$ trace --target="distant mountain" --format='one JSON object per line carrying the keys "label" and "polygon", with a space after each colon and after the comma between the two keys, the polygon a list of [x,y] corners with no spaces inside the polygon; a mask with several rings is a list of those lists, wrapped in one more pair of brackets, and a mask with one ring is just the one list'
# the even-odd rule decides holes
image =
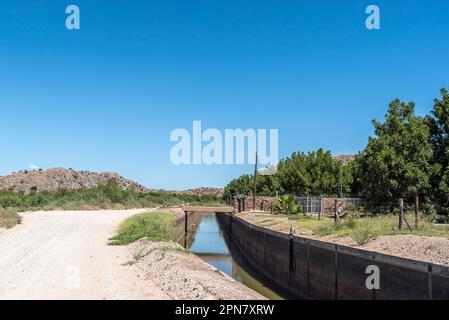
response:
{"label": "distant mountain", "polygon": [[355,156],[353,155],[337,155],[333,157],[336,158],[334,159],[341,161],[344,165],[350,162],[355,160]]}
{"label": "distant mountain", "polygon": [[98,173],[87,171],[76,171],[72,169],[58,168],[53,168],[46,170],[26,170],[14,173],[4,176],[0,176],[0,190],[9,190],[28,193],[34,190],[41,191],[55,191],[60,188],[71,190],[94,187],[107,182],[114,179],[122,189],[127,190],[133,190],[139,192],[145,192],[149,190],[141,185],[131,180],[126,179],[116,173],[110,172]]}
{"label": "distant mountain", "polygon": [[170,194],[177,195],[200,196],[211,196],[222,197],[224,192],[223,189],[219,188],[201,187],[200,188],[188,189],[189,190],[179,191],[168,191]]}

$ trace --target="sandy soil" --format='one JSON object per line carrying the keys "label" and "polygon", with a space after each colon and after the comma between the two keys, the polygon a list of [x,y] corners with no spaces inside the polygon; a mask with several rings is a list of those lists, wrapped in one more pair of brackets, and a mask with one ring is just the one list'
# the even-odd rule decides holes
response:
{"label": "sandy soil", "polygon": [[[358,246],[351,237],[343,237],[329,236],[321,237],[313,235],[310,230],[296,230],[297,235],[306,238],[311,238],[354,247],[376,252],[403,257],[410,259],[431,262],[437,264],[449,266],[449,239],[442,237],[434,237],[411,235],[400,235],[380,236],[364,245]],[[288,233],[291,226],[295,226],[296,222],[284,217],[279,217],[261,212],[244,212],[237,215],[241,218],[256,225],[284,233]]]}
{"label": "sandy soil", "polygon": [[128,247],[108,246],[107,242],[117,225],[125,218],[133,214],[149,210],[125,210],[127,211],[63,212],[35,212],[22,214],[24,218],[22,224],[0,233],[0,299],[164,299],[169,298],[149,280],[143,280],[143,275],[140,269],[122,265],[130,259]]}
{"label": "sandy soil", "polygon": [[236,215],[240,218],[255,225],[277,231],[285,233],[289,233],[290,227],[295,226],[297,221],[287,219],[286,217],[279,217],[275,215],[260,211],[245,211],[247,212],[242,212]]}
{"label": "sandy soil", "polygon": [[449,266],[449,239],[441,237],[434,237],[410,235],[393,235],[389,236],[380,236],[366,244],[361,246],[357,245],[351,237],[330,237],[330,236],[318,238],[317,239],[344,245],[356,247],[367,250],[406,258],[414,260],[419,260],[441,265]]}
{"label": "sandy soil", "polygon": [[183,250],[181,245],[174,243],[155,243],[142,238],[136,243],[132,245],[134,254],[134,259],[133,264],[143,270],[149,279],[155,282],[160,289],[172,299],[195,300],[207,300],[211,299],[226,300],[257,300],[266,299],[261,295],[239,283],[212,266],[206,263],[198,257],[190,253]]}
{"label": "sandy soil", "polygon": [[[144,240],[128,246],[107,246],[108,241],[121,221],[131,215],[152,209],[112,211],[60,211],[23,213],[23,223],[9,230],[0,229],[0,299],[185,299],[262,299],[263,297],[223,274],[194,255],[182,253],[182,247],[173,243],[152,243]],[[182,210],[174,209],[160,209],[175,215],[182,214]]]}

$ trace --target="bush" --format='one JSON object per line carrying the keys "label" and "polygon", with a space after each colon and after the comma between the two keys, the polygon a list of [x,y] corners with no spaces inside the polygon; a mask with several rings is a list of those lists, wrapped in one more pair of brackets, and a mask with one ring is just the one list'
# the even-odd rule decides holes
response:
{"label": "bush", "polygon": [[1,209],[0,207],[0,228],[11,228],[17,224],[21,224],[21,218],[17,213],[17,211],[11,208],[5,209]]}
{"label": "bush", "polygon": [[19,211],[38,210],[44,209],[49,210],[59,209],[68,210],[78,210],[89,207],[92,210],[98,209],[131,208],[149,208],[156,207],[163,204],[180,206],[183,201],[192,204],[223,205],[223,201],[219,198],[214,196],[194,196],[174,195],[163,191],[142,193],[137,192],[130,190],[122,190],[114,180],[107,183],[107,184],[92,188],[86,188],[78,190],[73,190],[59,189],[55,192],[41,191],[37,191],[32,194],[26,194],[10,191],[0,190],[0,208],[15,208]]}
{"label": "bush", "polygon": [[286,195],[281,197],[277,200],[273,204],[275,212],[279,213],[288,214],[288,215],[293,214],[297,214],[301,212],[301,209],[295,197],[288,195]]}
{"label": "bush", "polygon": [[335,227],[334,223],[327,222],[320,225],[313,230],[313,233],[318,235],[321,236],[326,236],[330,235],[334,233],[336,228]]}
{"label": "bush", "polygon": [[358,245],[362,245],[365,244],[374,239],[378,236],[378,234],[375,229],[371,224],[367,223],[366,224],[362,224],[353,229],[351,236],[351,237]]}
{"label": "bush", "polygon": [[173,241],[173,237],[171,231],[173,223],[175,219],[173,215],[163,213],[152,212],[148,213],[144,213],[132,216],[128,218],[119,226],[117,235],[110,239],[110,245],[125,245],[145,237],[149,238],[152,241]]}
{"label": "bush", "polygon": [[355,229],[357,225],[357,222],[354,216],[351,216],[347,218],[344,223],[345,227],[347,227],[349,229]]}

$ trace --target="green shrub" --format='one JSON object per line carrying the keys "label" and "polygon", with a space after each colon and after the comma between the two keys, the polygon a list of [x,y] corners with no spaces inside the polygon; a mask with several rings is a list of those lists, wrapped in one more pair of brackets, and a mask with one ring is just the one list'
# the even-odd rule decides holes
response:
{"label": "green shrub", "polygon": [[292,214],[297,214],[301,212],[301,209],[295,197],[294,197],[290,195],[284,195],[286,196],[281,196],[279,199],[275,201],[273,205],[275,212],[289,215]]}
{"label": "green shrub", "polygon": [[0,228],[11,228],[15,226],[16,224],[20,224],[22,219],[15,209],[11,208],[5,209],[0,208]]}
{"label": "green shrub", "polygon": [[142,238],[146,237],[153,241],[173,241],[172,231],[173,223],[175,219],[173,215],[164,213],[151,212],[147,213],[144,213],[132,216],[128,218],[119,226],[117,235],[110,239],[110,245],[126,245]]}
{"label": "green shrub", "polygon": [[378,233],[372,225],[368,223],[364,224],[362,224],[354,228],[351,234],[351,238],[359,245],[361,245],[365,244],[374,239],[378,236]]}
{"label": "green shrub", "polygon": [[349,228],[347,229],[352,229],[356,228],[357,224],[357,222],[354,216],[349,216],[344,222],[345,227]]}
{"label": "green shrub", "polygon": [[175,195],[162,191],[141,193],[130,190],[122,190],[114,180],[107,183],[107,184],[92,188],[86,188],[78,190],[71,190],[59,189],[55,192],[41,191],[37,191],[30,194],[26,194],[10,191],[0,190],[0,208],[7,208],[11,207],[15,208],[19,211],[38,210],[44,209],[47,210],[62,209],[67,210],[78,210],[88,206],[90,209],[129,208],[150,208],[159,206],[165,203],[168,206],[174,205],[180,206],[183,201],[195,205],[199,204],[216,205],[223,205],[224,203],[220,198],[213,196],[195,196]]}
{"label": "green shrub", "polygon": [[316,234],[320,236],[325,236],[330,235],[334,233],[336,229],[334,223],[328,222],[326,222],[319,225],[319,226],[313,229],[314,234]]}

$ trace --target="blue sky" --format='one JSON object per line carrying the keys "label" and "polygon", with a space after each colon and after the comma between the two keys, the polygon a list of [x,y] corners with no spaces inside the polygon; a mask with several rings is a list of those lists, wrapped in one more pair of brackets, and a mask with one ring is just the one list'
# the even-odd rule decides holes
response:
{"label": "blue sky", "polygon": [[[193,120],[201,120],[205,128],[279,128],[279,151],[281,158],[297,150],[308,151],[321,147],[335,154],[355,153],[362,149],[372,131],[371,120],[383,118],[389,101],[395,98],[416,102],[418,114],[428,113],[442,86],[449,86],[449,2],[412,0],[378,1],[266,1],[222,0],[162,1],[6,1],[0,0],[0,175],[35,165],[45,168],[60,166],[97,171],[116,171],[149,187],[175,189],[203,186],[223,186],[231,179],[252,169],[248,166],[174,166],[170,161],[170,132],[177,128],[191,128]],[[381,8],[381,30],[371,32],[365,28],[365,7],[374,3]],[[81,31],[68,31],[65,27],[65,7],[70,4],[79,5],[81,12]]]}

